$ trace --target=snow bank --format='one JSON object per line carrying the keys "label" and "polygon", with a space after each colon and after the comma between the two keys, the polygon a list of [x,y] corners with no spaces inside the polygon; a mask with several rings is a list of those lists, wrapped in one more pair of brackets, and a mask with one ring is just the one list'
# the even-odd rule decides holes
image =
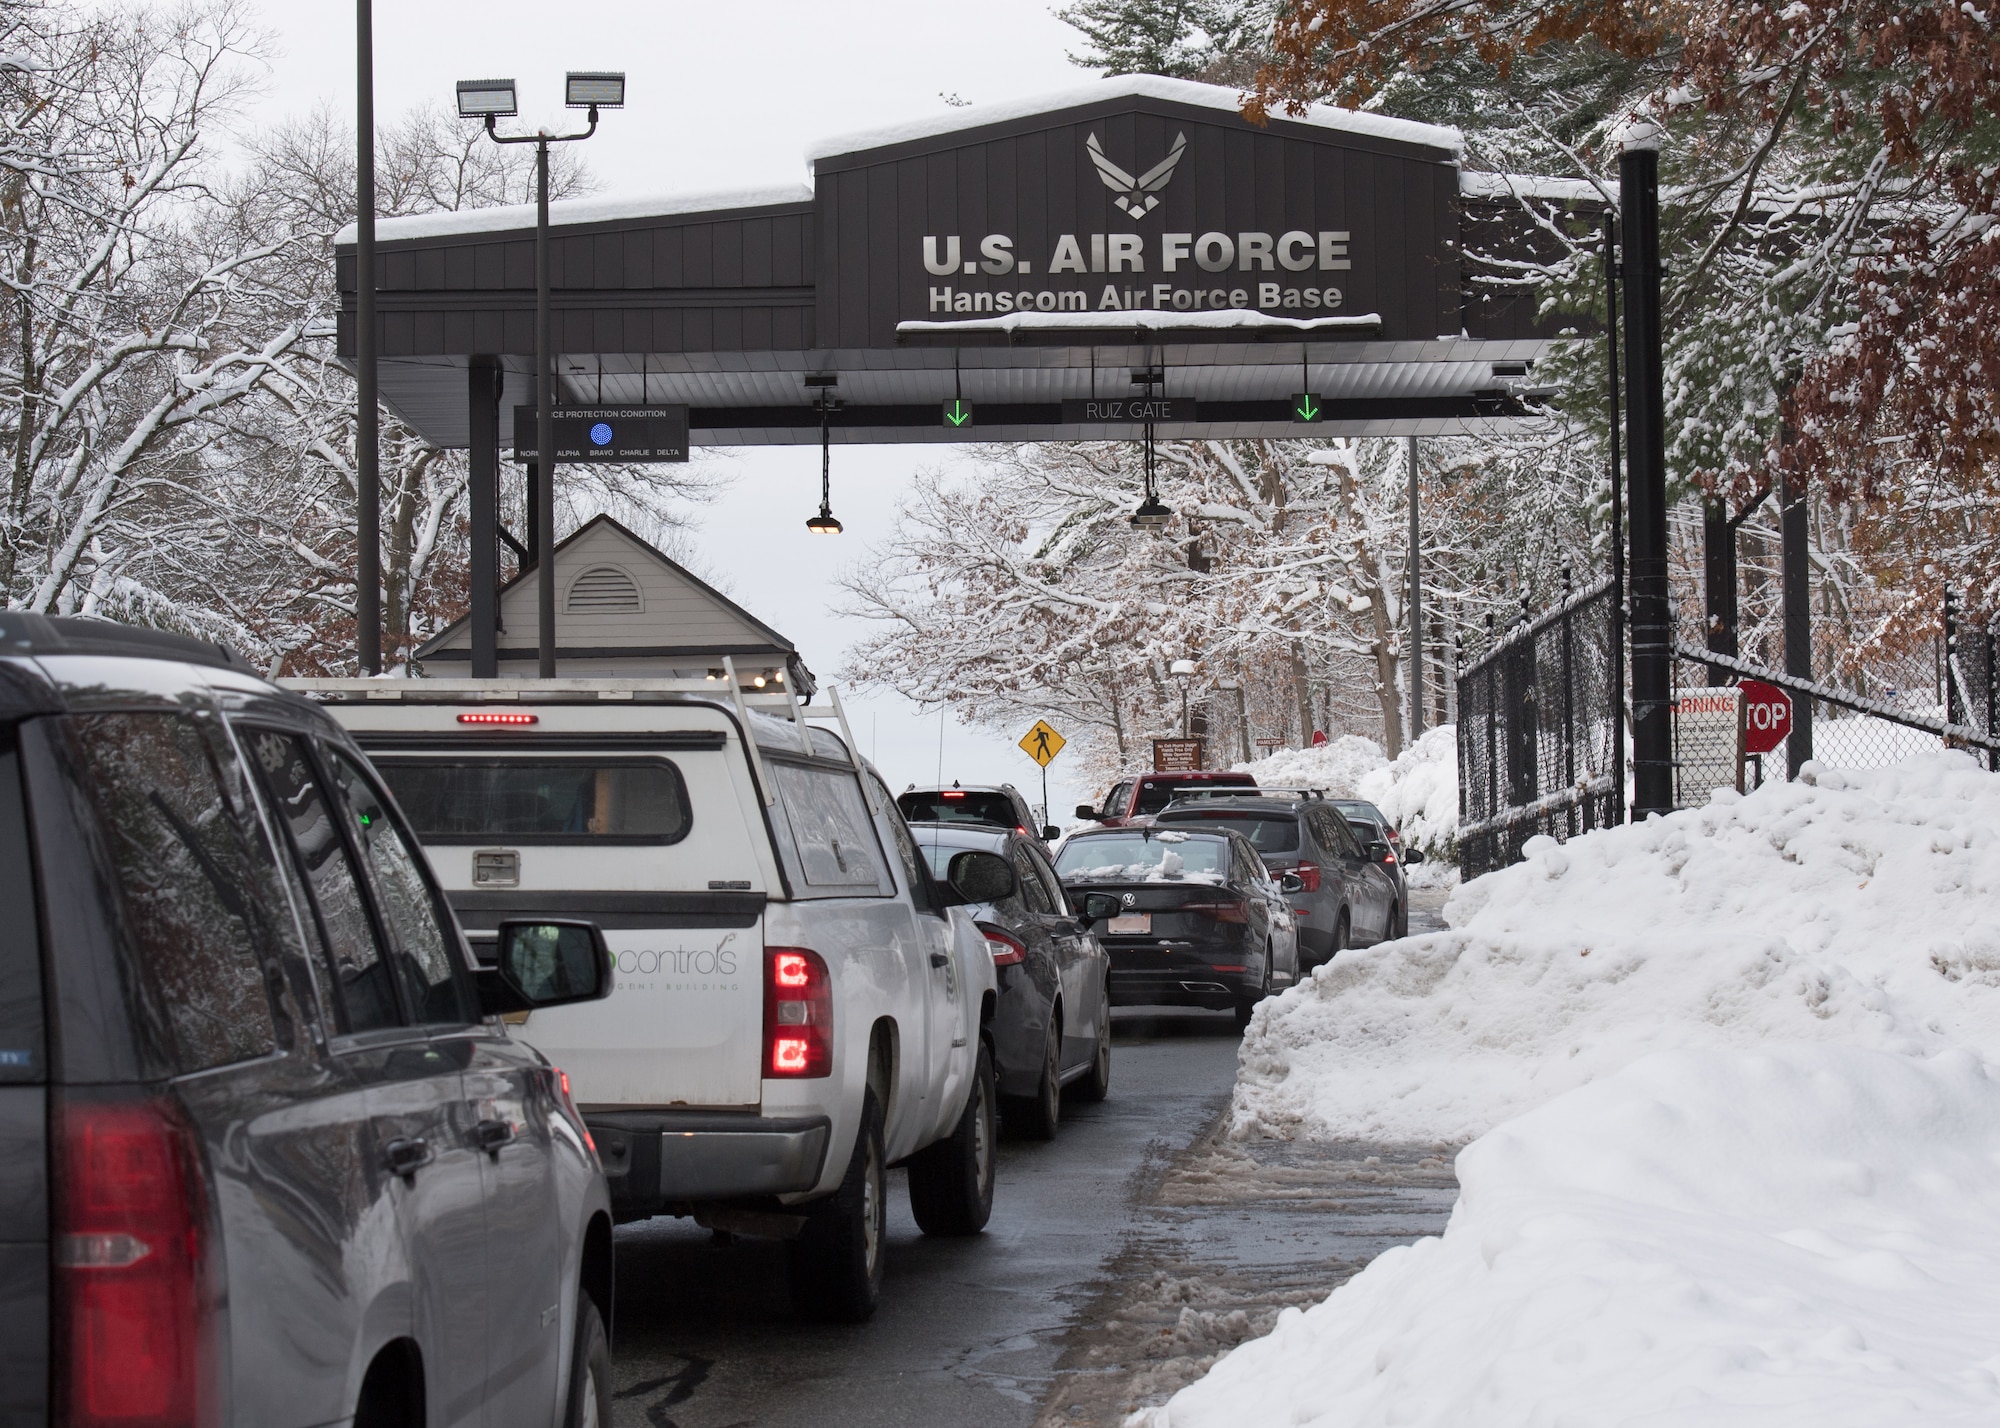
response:
{"label": "snow bank", "polygon": [[1805,781],[1771,784],[1747,797],[1723,790],[1709,806],[1556,843],[1534,839],[1526,862],[1461,886],[1444,910],[1452,929],[1344,954],[1259,1011],[1245,1040],[1233,1112],[1233,1133],[1454,1142],[1473,1138],[1501,1121],[1659,1050],[1813,1041],[1924,1055],[1957,1043],[2000,1055],[2000,781],[1960,753],[1935,753],[1886,770],[1848,773],[1807,765]]}
{"label": "snow bank", "polygon": [[[1646,1424],[1650,1427],[1809,1424],[1824,1428],[1993,1423],[2000,1411],[2000,1085],[1991,1069],[1963,1050],[1922,1061],[1850,1048],[1791,1046],[1765,1051],[1662,1053],[1529,1113],[1486,1136],[1458,1156],[1462,1195],[1444,1235],[1387,1252],[1316,1308],[1284,1311],[1271,1334],[1241,1347],[1167,1404],[1130,1420],[1154,1428],[1260,1428],[1264,1425]],[[1965,849],[1921,856],[1967,861]]]}
{"label": "snow bank", "polygon": [[1400,831],[1405,845],[1418,847],[1432,864],[1448,863],[1455,855],[1455,838],[1459,806],[1458,774],[1455,725],[1448,725],[1428,730],[1393,762],[1365,774],[1357,781],[1356,796],[1376,804]]}
{"label": "snow bank", "polygon": [[1262,787],[1323,789],[1333,797],[1358,797],[1356,790],[1362,776],[1388,765],[1382,745],[1359,735],[1343,735],[1319,747],[1280,750],[1262,759],[1235,764],[1232,771],[1250,773]]}

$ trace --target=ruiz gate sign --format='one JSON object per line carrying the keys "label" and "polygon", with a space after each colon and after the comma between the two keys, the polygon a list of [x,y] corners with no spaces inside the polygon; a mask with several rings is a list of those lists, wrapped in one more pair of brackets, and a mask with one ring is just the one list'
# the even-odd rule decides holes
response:
{"label": "ruiz gate sign", "polygon": [[1151,98],[1049,113],[899,143],[820,153],[814,167],[822,214],[822,313],[835,318],[829,346],[878,345],[904,337],[951,337],[942,324],[1021,329],[1116,325],[1118,313],[1183,314],[1195,325],[1228,326],[1227,313],[1284,318],[1371,335],[1428,340],[1455,324],[1457,274],[1439,267],[1455,233],[1456,154],[1437,145],[1438,130],[1355,114],[1347,128],[1275,120],[1260,130],[1235,115]]}

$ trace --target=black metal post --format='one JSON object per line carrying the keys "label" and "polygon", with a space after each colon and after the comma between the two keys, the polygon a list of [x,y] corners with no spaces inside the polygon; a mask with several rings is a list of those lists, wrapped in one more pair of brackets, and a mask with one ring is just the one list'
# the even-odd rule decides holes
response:
{"label": "black metal post", "polygon": [[1409,619],[1411,715],[1409,741],[1413,746],[1424,732],[1424,671],[1419,489],[1417,438],[1412,436],[1407,439],[1409,541]]}
{"label": "black metal post", "polygon": [[355,609],[357,662],[362,675],[373,675],[382,672],[381,633],[380,506],[375,239],[374,127],[372,44],[372,0],[357,0],[357,62],[356,411],[357,544]]}
{"label": "black metal post", "polygon": [[468,370],[470,594],[471,672],[473,678],[497,678],[497,653],[499,418],[500,371],[490,358],[474,359]]}
{"label": "black metal post", "polygon": [[536,326],[537,414],[537,465],[541,478],[535,497],[537,524],[534,547],[537,567],[538,678],[553,679],[556,674],[555,641],[555,574],[553,558],[553,499],[554,475],[552,409],[555,378],[554,374],[550,290],[550,254],[548,196],[548,144],[545,138],[536,145],[537,218],[536,241],[537,299]]}
{"label": "black metal post", "polygon": [[[1802,680],[1812,679],[1811,620],[1809,565],[1809,508],[1802,480],[1788,472],[1782,483],[1780,516],[1782,621],[1784,630],[1785,672]],[[1788,776],[1796,780],[1804,764],[1813,757],[1813,700],[1802,693],[1794,700],[1793,727],[1787,739]]]}
{"label": "black metal post", "polygon": [[[1730,518],[1726,500],[1717,497],[1703,502],[1704,574],[1706,617],[1706,648],[1733,658],[1739,654],[1738,631],[1738,576],[1737,523]],[[1730,685],[1736,675],[1721,665],[1707,666],[1707,685],[1714,687]]]}
{"label": "black metal post", "polygon": [[1673,809],[1670,689],[1671,625],[1668,596],[1657,130],[1646,136],[1628,139],[1621,154],[1621,209],[1626,323],[1626,413],[1631,483],[1630,501],[1634,818]]}
{"label": "black metal post", "polygon": [[1619,273],[1614,215],[1605,215],[1603,231],[1603,257],[1606,281],[1609,463],[1610,485],[1610,571],[1612,583],[1609,612],[1611,737],[1612,797],[1609,820],[1613,824],[1623,823],[1626,809],[1625,774],[1625,705],[1623,467],[1622,458],[1618,283]]}
{"label": "black metal post", "polygon": [[1942,593],[1944,706],[1946,723],[1969,724],[1971,719],[1968,711],[1964,709],[1954,666],[1959,644],[1956,611],[1950,588],[1946,587]]}

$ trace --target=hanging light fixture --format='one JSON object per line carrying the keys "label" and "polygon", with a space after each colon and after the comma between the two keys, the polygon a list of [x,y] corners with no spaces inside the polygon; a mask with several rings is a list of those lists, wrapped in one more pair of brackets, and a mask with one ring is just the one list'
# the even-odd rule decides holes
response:
{"label": "hanging light fixture", "polygon": [[[1156,456],[1153,423],[1149,420],[1145,425],[1143,435],[1143,461],[1145,485],[1145,499],[1131,518],[1131,524],[1142,530],[1158,530],[1170,523],[1173,511],[1158,499],[1156,479]],[[1147,398],[1151,398],[1151,387],[1148,383]]]}
{"label": "hanging light fixture", "polygon": [[823,394],[818,403],[821,416],[822,454],[822,504],[817,514],[809,518],[806,525],[809,532],[820,535],[838,535],[845,528],[830,510],[830,403]]}

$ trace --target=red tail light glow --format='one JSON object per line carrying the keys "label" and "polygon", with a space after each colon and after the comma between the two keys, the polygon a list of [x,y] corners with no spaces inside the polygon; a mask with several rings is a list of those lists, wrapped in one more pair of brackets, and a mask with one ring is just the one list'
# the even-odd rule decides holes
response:
{"label": "red tail light glow", "polygon": [[170,1101],[128,1101],[99,1103],[65,1097],[56,1112],[55,1213],[57,1420],[75,1428],[190,1428],[201,1419],[201,1387],[208,1307],[203,1287],[206,1220],[194,1135]]}
{"label": "red tail light glow", "polygon": [[1025,960],[1026,950],[1025,944],[999,928],[983,922],[978,925],[987,942],[995,967],[1021,964]]}
{"label": "red tail light glow", "polygon": [[946,799],[962,799],[967,796],[962,790],[947,790],[942,792],[941,796]]}
{"label": "red tail light glow", "polygon": [[1321,869],[1317,863],[1301,861],[1294,870],[1303,883],[1303,891],[1310,893],[1319,891],[1321,883]]}
{"label": "red tail light glow", "polygon": [[584,1141],[594,1155],[598,1152],[593,1136],[577,1109],[572,1096],[570,1080],[566,1072],[560,1068],[554,1068],[561,1102],[571,1121],[581,1133]]}
{"label": "red tail light glow", "polygon": [[515,712],[465,712],[457,715],[457,722],[468,725],[494,725],[517,726],[538,724],[539,716],[533,713]]}
{"label": "red tail light glow", "polygon": [[1178,910],[1187,913],[1197,913],[1212,916],[1217,922],[1240,924],[1248,923],[1247,905],[1239,900],[1218,900],[1184,903]]}
{"label": "red tail light glow", "polygon": [[816,1078],[830,1075],[833,1031],[829,972],[823,959],[814,951],[799,948],[769,947],[766,952],[764,1075],[775,1078]]}

